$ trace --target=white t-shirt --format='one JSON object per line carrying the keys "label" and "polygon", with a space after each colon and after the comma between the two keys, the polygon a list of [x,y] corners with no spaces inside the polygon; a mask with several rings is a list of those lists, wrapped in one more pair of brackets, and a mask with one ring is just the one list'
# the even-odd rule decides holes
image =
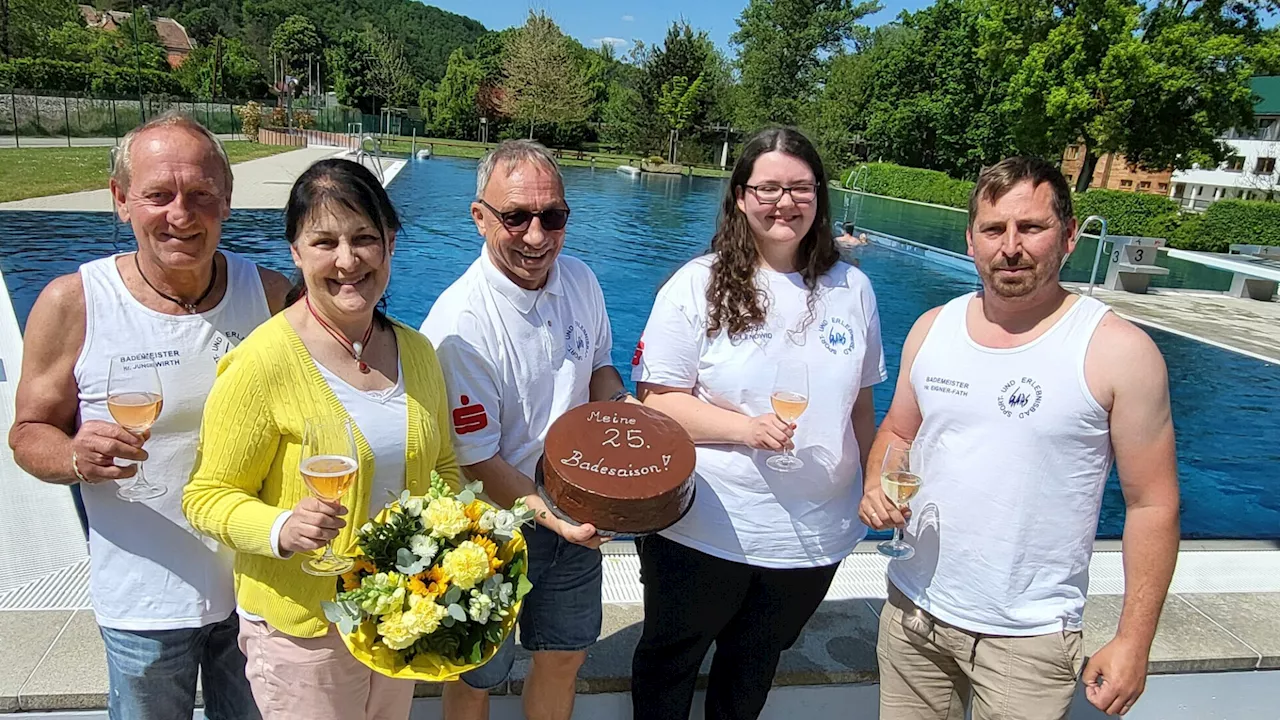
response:
{"label": "white t-shirt", "polygon": [[435,345],[449,393],[455,448],[460,465],[471,465],[498,456],[532,479],[548,428],[561,414],[590,400],[590,377],[595,370],[609,365],[613,339],[602,292],[593,272],[578,259],[562,254],[556,261],[543,288],[529,291],[514,284],[490,259],[487,250],[436,301],[420,329]]}
{"label": "white t-shirt", "polygon": [[667,538],[716,557],[764,567],[816,567],[839,562],[867,532],[856,514],[862,490],[859,446],[853,432],[852,410],[859,391],[886,378],[876,300],[869,281],[860,270],[840,261],[820,279],[811,319],[807,303],[808,292],[799,273],[782,274],[765,269],[756,270],[757,283],[769,295],[765,323],[734,340],[723,331],[707,337],[708,306],[706,293],[713,256],[704,256],[687,263],[659,291],[633,366],[634,381],[692,390],[695,396],[714,405],[752,416],[770,413],[777,366],[783,360],[802,361],[808,368],[809,405],[797,422],[794,441],[803,469],[781,474],[765,466],[773,451],[757,451],[743,445],[711,444],[697,446],[697,496],[686,518],[662,533]]}
{"label": "white t-shirt", "polygon": [[316,361],[316,367],[365,438],[375,458],[375,466],[369,506],[370,517],[376,516],[388,502],[398,497],[405,488],[405,479],[408,415],[408,410],[402,365],[398,370],[397,384],[383,391],[360,391]]}

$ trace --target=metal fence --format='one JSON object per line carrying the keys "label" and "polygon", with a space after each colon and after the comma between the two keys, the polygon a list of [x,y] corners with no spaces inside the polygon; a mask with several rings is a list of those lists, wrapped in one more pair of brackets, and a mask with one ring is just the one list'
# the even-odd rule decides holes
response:
{"label": "metal fence", "polygon": [[[186,100],[167,96],[117,97],[91,96],[79,93],[5,89],[0,91],[0,137],[10,138],[20,148],[24,138],[43,138],[47,139],[63,138],[70,147],[76,138],[119,138],[146,120],[169,110],[177,110],[193,117],[215,133],[235,137],[242,136],[241,109],[248,100]],[[347,132],[352,125],[359,124],[364,132],[387,132],[389,117],[364,114],[355,109],[342,107],[310,108],[299,102],[290,109],[278,108],[276,98],[255,101],[262,106],[263,126],[297,127],[304,123],[314,129],[332,132]],[[394,134],[402,130],[407,134],[412,130],[410,119],[391,116],[389,131]]]}

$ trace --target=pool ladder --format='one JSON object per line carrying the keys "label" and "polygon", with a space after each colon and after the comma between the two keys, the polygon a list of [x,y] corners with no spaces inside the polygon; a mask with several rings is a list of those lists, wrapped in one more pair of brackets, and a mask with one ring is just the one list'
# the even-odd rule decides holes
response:
{"label": "pool ladder", "polygon": [[[1107,235],[1107,221],[1103,216],[1093,215],[1086,218],[1078,228],[1075,239],[1077,243],[1085,233],[1087,227],[1095,221],[1100,224],[1101,228],[1094,260],[1090,275],[1090,279],[1087,294],[1092,297],[1096,281],[1096,274],[1104,246],[1108,242]],[[1063,257],[1063,266],[1068,259]]]}
{"label": "pool ladder", "polygon": [[848,213],[852,193],[865,193],[865,189],[858,191],[860,180],[865,185],[866,176],[869,171],[869,167],[865,164],[854,170],[847,188],[851,192],[845,195],[843,204],[844,214],[841,223],[850,222],[856,227],[857,220],[860,213],[862,203],[864,199],[864,194],[857,194],[857,201],[853,215],[853,220],[849,222]]}
{"label": "pool ladder", "polygon": [[[359,139],[359,144],[353,160],[363,166],[366,158],[372,159],[373,169],[380,182],[385,185],[385,180],[382,161],[383,156],[379,140],[371,134],[362,133]],[[372,152],[367,152],[365,147],[371,143]]]}
{"label": "pool ladder", "polygon": [[[112,226],[112,240],[113,248],[118,252],[119,250],[118,245],[119,227],[120,223],[114,207],[114,197],[112,197],[110,210]],[[109,155],[109,177],[113,175],[116,165],[120,148],[118,145],[110,148]]]}

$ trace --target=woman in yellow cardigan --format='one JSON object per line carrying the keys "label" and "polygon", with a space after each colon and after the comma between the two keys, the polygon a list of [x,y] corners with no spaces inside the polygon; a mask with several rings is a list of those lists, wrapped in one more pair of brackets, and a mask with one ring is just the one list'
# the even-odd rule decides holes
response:
{"label": "woman in yellow cardigan", "polygon": [[[300,556],[321,549],[331,538],[338,553],[354,547],[354,531],[404,489],[425,495],[433,469],[456,487],[459,473],[446,422],[448,410],[442,373],[430,343],[416,331],[386,318],[378,309],[389,279],[399,220],[381,184],[366,168],[345,160],[325,160],[311,167],[294,184],[286,211],[286,229],[294,262],[302,277],[295,302],[249,335],[220,362],[219,376],[207,401],[197,462],[183,497],[183,509],[192,526],[234,549],[241,645],[253,694],[265,720],[283,718],[404,720],[409,713],[414,683],[374,674],[351,656],[321,611],[321,602],[334,598],[337,579],[303,573]],[[322,416],[353,420],[360,471],[342,505],[310,498],[299,470],[304,419]]]}

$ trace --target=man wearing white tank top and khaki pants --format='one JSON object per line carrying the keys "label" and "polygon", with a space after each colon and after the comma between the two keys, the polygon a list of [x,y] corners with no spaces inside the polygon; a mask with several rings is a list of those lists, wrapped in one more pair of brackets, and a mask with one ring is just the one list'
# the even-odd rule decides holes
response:
{"label": "man wearing white tank top and khaki pants", "polygon": [[1144,690],[1150,648],[1175,564],[1179,534],[1176,458],[1165,363],[1150,337],[1094,299],[1070,293],[1057,282],[1060,267],[1074,247],[1076,229],[1067,182],[1058,169],[1039,159],[1011,158],[983,171],[971,197],[967,241],[983,284],[981,292],[960,297],[921,316],[906,339],[895,396],[872,447],[868,467],[878,467],[890,443],[915,443],[910,462],[923,480],[906,519],[888,500],[877,483],[867,483],[860,509],[861,520],[875,529],[903,526],[915,556],[890,562],[889,600],[882,611],[878,646],[881,718],[885,720],[961,720],[969,709],[974,720],[1057,720],[1068,717],[1082,663],[1081,631],[1090,561],[1105,481],[1115,461],[1127,507],[1123,541],[1125,596],[1117,633],[1082,669],[1087,700],[1108,715],[1125,714]]}
{"label": "man wearing white tank top and khaki pants", "polygon": [[[225,152],[213,135],[188,117],[165,114],[126,135],[110,185],[119,217],[132,225],[139,249],[85,263],[78,272],[57,278],[44,289],[29,315],[15,421],[9,438],[17,464],[44,482],[80,485],[89,521],[90,596],[106,648],[109,682],[108,713],[113,720],[169,720],[192,717],[198,673],[203,676],[204,717],[214,720],[245,720],[259,717],[244,672],[245,659],[238,649],[231,553],[194,531],[181,513],[182,490],[193,467],[204,402],[215,379],[217,359],[282,306],[289,284],[284,277],[218,247],[222,223],[230,212],[232,174]],[[135,366],[154,365],[161,384],[163,406],[150,432],[137,437],[114,422],[106,404],[113,357]],[[116,492],[130,487],[140,460],[146,460],[145,477],[164,494],[121,498]]]}

